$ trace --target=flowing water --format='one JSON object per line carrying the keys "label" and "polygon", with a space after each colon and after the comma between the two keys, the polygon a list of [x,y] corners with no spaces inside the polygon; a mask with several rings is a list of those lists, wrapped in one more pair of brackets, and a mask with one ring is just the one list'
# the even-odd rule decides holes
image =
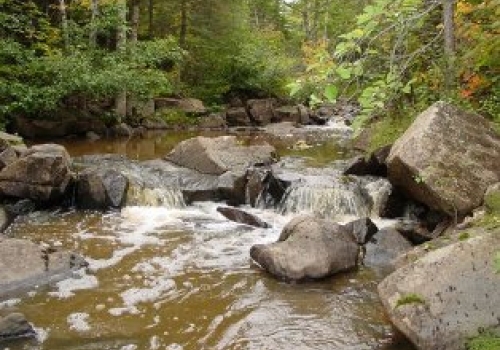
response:
{"label": "flowing water", "polygon": [[[283,227],[297,211],[305,208],[279,210],[244,208],[271,224],[272,229],[254,228],[228,221],[216,211],[218,204],[209,202],[183,206],[175,199],[165,201],[168,205],[149,207],[129,206],[120,211],[102,214],[90,212],[37,212],[19,220],[9,229],[9,234],[77,251],[85,256],[91,266],[76,276],[52,286],[35,288],[17,298],[0,303],[0,314],[12,311],[22,311],[38,330],[37,340],[8,344],[10,350],[94,350],[218,349],[273,350],[277,349],[402,350],[413,349],[391,326],[384,314],[376,292],[376,285],[383,276],[380,271],[365,268],[317,282],[285,283],[275,280],[253,264],[248,251],[253,244],[274,242]],[[73,155],[95,153],[77,144],[67,146]],[[103,141],[97,146],[103,153],[117,150]],[[142,153],[135,158],[147,159],[159,156],[155,149],[146,155]],[[155,141],[163,156],[169,149],[160,139]],[[128,148],[121,145],[121,153],[130,154],[136,146]],[[332,154],[343,153],[335,146],[329,145]]]}

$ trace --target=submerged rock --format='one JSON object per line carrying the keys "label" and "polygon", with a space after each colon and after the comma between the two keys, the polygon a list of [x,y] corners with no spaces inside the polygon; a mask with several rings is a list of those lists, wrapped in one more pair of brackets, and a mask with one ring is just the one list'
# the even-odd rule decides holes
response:
{"label": "submerged rock", "polygon": [[364,264],[368,266],[395,267],[394,260],[399,256],[407,252],[413,248],[413,245],[395,229],[387,228],[389,229],[382,229],[375,234],[366,245],[365,248]]}
{"label": "submerged rock", "polygon": [[73,176],[70,170],[70,157],[63,146],[52,144],[35,145],[28,149],[15,161],[9,164],[0,171],[0,195],[21,198],[27,198],[39,202],[50,202],[60,200],[64,195]]}
{"label": "submerged rock", "polygon": [[0,317],[0,342],[8,341],[21,338],[35,337],[35,331],[31,325],[27,320],[23,314],[17,313],[12,313],[4,317]]}
{"label": "submerged rock", "polygon": [[281,279],[288,280],[317,279],[326,277],[336,273],[354,268],[358,260],[359,247],[353,235],[346,228],[331,221],[325,220],[312,216],[300,216],[295,218],[285,226],[277,242],[266,245],[255,245],[251,248],[250,255],[260,266],[273,275]]}
{"label": "submerged rock", "polygon": [[436,210],[444,212],[453,217],[466,215],[481,204],[487,187],[500,180],[500,138],[494,131],[487,120],[478,115],[465,112],[443,102],[438,102],[419,115],[407,131],[394,144],[387,160],[389,178],[393,184],[399,186],[411,197]]}
{"label": "submerged rock", "polygon": [[239,209],[230,207],[218,207],[216,210],[229,220],[245,224],[256,227],[265,228],[269,228],[270,226],[269,224],[263,221],[254,215]]}
{"label": "submerged rock", "polygon": [[0,297],[41,284],[45,284],[57,281],[66,278],[73,271],[88,265],[80,256],[70,252],[45,249],[34,243],[27,240],[0,238]]}
{"label": "submerged rock", "polygon": [[461,350],[465,348],[465,342],[468,338],[476,336],[480,330],[497,326],[500,318],[500,279],[495,271],[494,262],[500,246],[500,232],[491,232],[429,252],[415,261],[409,262],[397,270],[380,283],[378,290],[382,301],[392,322],[421,350]]}

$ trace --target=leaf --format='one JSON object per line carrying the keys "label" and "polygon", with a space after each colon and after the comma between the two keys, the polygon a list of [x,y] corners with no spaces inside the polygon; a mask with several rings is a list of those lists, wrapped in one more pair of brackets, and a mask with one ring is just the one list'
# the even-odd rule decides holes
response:
{"label": "leaf", "polygon": [[310,97],[310,103],[312,106],[320,104],[322,101],[319,97],[314,94],[311,94]]}
{"label": "leaf", "polygon": [[289,95],[292,97],[296,95],[301,89],[302,88],[301,84],[297,82],[292,82],[294,83],[291,83],[286,86],[290,91],[289,90]]}
{"label": "leaf", "polygon": [[336,73],[340,76],[341,79],[346,80],[350,79],[351,77],[351,71],[349,68],[345,68],[345,67],[340,66],[336,69]]}
{"label": "leaf", "polygon": [[338,88],[334,85],[329,85],[325,88],[324,93],[324,95],[329,102],[333,103],[335,102],[338,95]]}

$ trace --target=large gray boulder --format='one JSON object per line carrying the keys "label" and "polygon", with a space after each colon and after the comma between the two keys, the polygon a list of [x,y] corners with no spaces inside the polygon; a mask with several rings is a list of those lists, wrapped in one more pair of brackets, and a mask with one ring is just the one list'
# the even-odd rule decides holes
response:
{"label": "large gray boulder", "polygon": [[0,238],[0,297],[38,285],[54,282],[67,277],[71,272],[87,265],[85,261],[79,256],[73,253],[44,248],[28,240]]}
{"label": "large gray boulder", "polygon": [[419,115],[407,131],[394,144],[387,160],[389,178],[392,183],[400,187],[411,197],[451,216],[464,216],[482,203],[484,194],[489,185],[499,181],[500,175],[500,138],[493,130],[487,120],[478,115],[462,111],[455,107],[443,102],[438,102]]}
{"label": "large gray boulder", "polygon": [[70,170],[70,158],[67,152],[63,146],[52,144],[43,144],[34,146],[23,152],[17,160],[4,167],[0,173],[0,196],[5,196],[21,198],[28,198],[36,201],[43,202],[54,201],[62,198],[73,176]]}
{"label": "large gray boulder", "polygon": [[295,218],[284,227],[278,242],[266,245],[255,245],[251,248],[250,255],[259,265],[273,275],[281,279],[290,280],[316,279],[325,277],[354,268],[358,261],[359,246],[354,236],[345,227],[328,220],[323,220],[313,216],[300,216]]}
{"label": "large gray boulder", "polygon": [[114,169],[98,167],[86,169],[79,174],[76,184],[76,203],[79,208],[86,209],[97,209],[120,208],[125,204],[127,191],[129,186],[129,182],[128,178],[118,171]]}
{"label": "large gray boulder", "polygon": [[364,264],[368,266],[384,267],[393,268],[395,265],[394,260],[399,256],[409,251],[413,248],[413,245],[395,229],[387,228],[388,229],[383,229],[377,232],[366,245],[365,248]]}
{"label": "large gray boulder", "polygon": [[466,339],[477,335],[480,330],[497,326],[500,318],[500,278],[494,267],[494,259],[500,248],[500,232],[491,232],[432,251],[398,269],[379,284],[378,292],[391,320],[420,350],[463,350]]}
{"label": "large gray boulder", "polygon": [[274,111],[278,104],[277,99],[273,98],[266,99],[251,99],[247,101],[247,109],[249,113],[251,119],[255,124],[260,126],[264,126],[270,123],[275,120],[275,111]]}
{"label": "large gray boulder", "polygon": [[268,144],[245,146],[239,145],[235,136],[225,136],[214,138],[203,137],[199,136],[184,141],[180,143],[166,156],[166,160],[186,168],[198,171],[199,173],[219,176],[228,171],[239,172],[245,172],[247,168],[257,164],[270,164],[274,161],[276,152],[274,148]]}

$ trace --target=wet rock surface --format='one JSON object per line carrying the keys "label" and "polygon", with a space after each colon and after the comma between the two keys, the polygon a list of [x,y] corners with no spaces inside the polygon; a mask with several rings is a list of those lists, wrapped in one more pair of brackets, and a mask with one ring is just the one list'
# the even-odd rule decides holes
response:
{"label": "wet rock surface", "polygon": [[409,241],[396,230],[391,228],[379,230],[365,246],[365,254],[363,262],[366,266],[385,267],[389,267],[394,268],[395,266],[394,260],[399,256],[407,252],[413,248],[413,244]]}
{"label": "wet rock surface", "polygon": [[490,232],[431,251],[416,260],[409,262],[397,270],[380,283],[378,288],[379,294],[391,320],[419,349],[452,350],[464,349],[466,339],[477,335],[479,330],[497,326],[500,315],[500,281],[493,267],[495,256],[500,246],[500,235],[496,232]]}
{"label": "wet rock surface", "polygon": [[295,218],[285,226],[277,242],[266,245],[255,245],[251,248],[250,255],[260,266],[279,279],[290,280],[316,279],[326,277],[339,272],[349,270],[356,266],[358,259],[359,248],[355,238],[346,228],[331,221],[323,220],[313,216],[300,216]]}
{"label": "wet rock surface", "polygon": [[4,317],[0,317],[0,343],[2,343],[13,340],[21,338],[27,338],[35,336],[35,331],[31,325],[27,320],[23,314],[17,313],[12,313]]}
{"label": "wet rock surface", "polygon": [[270,225],[254,215],[237,208],[229,207],[218,207],[216,210],[229,220],[245,224],[256,227],[266,228],[270,228]]}
{"label": "wet rock surface", "polygon": [[79,269],[87,265],[83,258],[74,253],[55,250],[51,248],[44,248],[32,242],[26,240],[11,238],[0,238],[0,297],[41,284],[45,284],[57,281],[68,277],[72,271]]}

